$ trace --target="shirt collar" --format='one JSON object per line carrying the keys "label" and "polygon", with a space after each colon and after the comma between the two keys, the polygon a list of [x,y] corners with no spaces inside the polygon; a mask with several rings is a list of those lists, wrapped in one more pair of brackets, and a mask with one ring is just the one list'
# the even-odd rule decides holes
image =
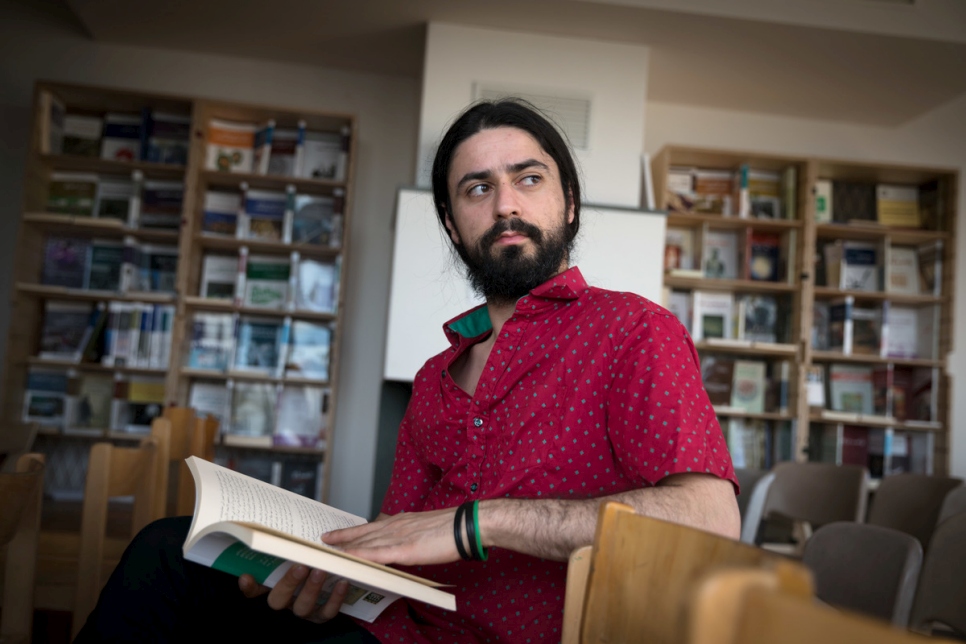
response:
{"label": "shirt collar", "polygon": [[[521,312],[521,303],[528,302],[532,299],[543,300],[575,300],[589,287],[578,268],[574,266],[555,276],[531,290],[529,294],[518,300],[515,314]],[[452,346],[459,346],[462,339],[475,339],[491,331],[492,326],[485,303],[484,303],[450,320],[443,325],[443,329]]]}

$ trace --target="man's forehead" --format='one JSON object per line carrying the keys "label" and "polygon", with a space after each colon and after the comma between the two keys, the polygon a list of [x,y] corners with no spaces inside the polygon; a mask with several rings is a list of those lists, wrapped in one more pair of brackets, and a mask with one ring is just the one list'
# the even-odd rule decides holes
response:
{"label": "man's forehead", "polygon": [[557,171],[557,164],[551,155],[546,151],[532,134],[520,128],[509,126],[483,129],[469,137],[456,147],[449,169],[449,179],[454,180],[454,173],[460,165],[459,170],[476,172],[491,171],[506,168],[533,159],[546,164],[552,170]]}

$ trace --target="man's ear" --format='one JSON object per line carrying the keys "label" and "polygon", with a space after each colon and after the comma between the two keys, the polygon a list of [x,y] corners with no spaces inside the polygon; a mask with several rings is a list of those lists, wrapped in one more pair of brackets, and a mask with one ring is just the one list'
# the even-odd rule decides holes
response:
{"label": "man's ear", "polygon": [[444,217],[444,224],[452,241],[458,245],[462,243],[451,216],[447,208],[443,205]]}
{"label": "man's ear", "polygon": [[567,221],[568,225],[573,223],[575,218],[575,204],[572,190],[568,189],[568,197],[567,202],[569,203],[567,215]]}

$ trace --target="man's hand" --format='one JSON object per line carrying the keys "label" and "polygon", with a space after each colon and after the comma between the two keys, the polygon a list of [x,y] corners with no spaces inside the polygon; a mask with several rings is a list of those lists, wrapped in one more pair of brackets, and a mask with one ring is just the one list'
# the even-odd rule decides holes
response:
{"label": "man's hand", "polygon": [[402,513],[389,517],[383,515],[374,522],[350,528],[338,530],[322,535],[323,542],[329,545],[338,546],[350,554],[383,564],[423,565],[449,563],[460,559],[454,537],[455,508],[415,513]]}
{"label": "man's hand", "polygon": [[271,590],[257,583],[251,575],[246,574],[239,577],[239,586],[244,595],[250,599],[268,593],[267,602],[270,607],[276,610],[291,609],[295,615],[316,623],[324,623],[334,618],[338,613],[348,591],[348,584],[344,579],[336,583],[330,596],[324,604],[318,605],[318,599],[327,576],[325,572],[318,570],[311,570],[305,566],[297,564],[292,566]]}

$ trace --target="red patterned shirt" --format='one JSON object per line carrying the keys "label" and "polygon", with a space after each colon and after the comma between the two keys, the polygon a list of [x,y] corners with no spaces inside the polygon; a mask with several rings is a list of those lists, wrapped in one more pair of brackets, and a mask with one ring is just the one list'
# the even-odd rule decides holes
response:
{"label": "red patterned shirt", "polygon": [[[429,360],[415,377],[412,397],[400,428],[393,474],[382,512],[391,514],[451,508],[469,499],[514,498],[588,499],[651,486],[670,474],[702,471],[737,482],[723,435],[702,384],[697,353],[682,324],[668,311],[637,295],[589,287],[577,268],[571,268],[523,296],[500,332],[472,397],[455,384],[448,371],[455,359],[493,331],[484,305],[449,321],[444,328],[452,347]],[[488,561],[407,568],[411,572],[453,586],[458,607],[455,613],[404,600],[395,601],[374,623],[364,625],[384,642],[560,642],[567,563],[540,559],[503,549],[491,548]]]}

